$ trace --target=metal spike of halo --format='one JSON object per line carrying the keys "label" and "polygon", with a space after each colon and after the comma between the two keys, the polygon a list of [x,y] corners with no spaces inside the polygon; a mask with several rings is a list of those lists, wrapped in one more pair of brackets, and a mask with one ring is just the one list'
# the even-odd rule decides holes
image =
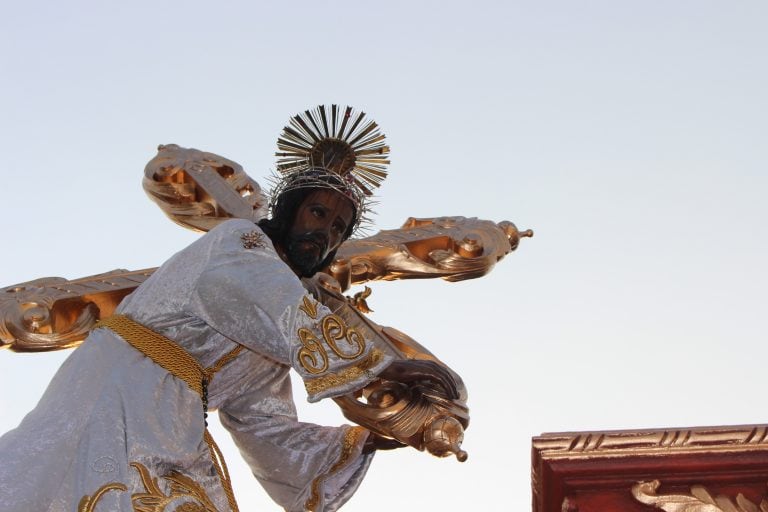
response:
{"label": "metal spike of halo", "polygon": [[323,105],[293,116],[278,138],[277,171],[271,196],[270,207],[274,208],[277,198],[285,192],[299,188],[330,188],[336,190],[350,198],[357,208],[356,229],[365,221],[374,188],[378,188],[387,176],[386,168],[389,163],[389,148],[376,122],[366,118],[365,112],[357,112],[351,107],[340,108],[335,104],[328,107]]}

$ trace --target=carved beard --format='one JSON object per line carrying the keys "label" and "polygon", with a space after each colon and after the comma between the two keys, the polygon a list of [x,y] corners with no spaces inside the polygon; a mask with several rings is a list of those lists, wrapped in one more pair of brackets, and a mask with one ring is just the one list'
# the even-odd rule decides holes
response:
{"label": "carved beard", "polygon": [[[318,269],[317,267],[321,264],[327,255],[328,239],[324,234],[315,232],[303,233],[305,234],[293,235],[289,234],[286,238],[286,256],[291,266],[301,274],[301,277],[310,277],[315,274]],[[310,244],[314,244],[317,248],[317,250],[306,248]]]}

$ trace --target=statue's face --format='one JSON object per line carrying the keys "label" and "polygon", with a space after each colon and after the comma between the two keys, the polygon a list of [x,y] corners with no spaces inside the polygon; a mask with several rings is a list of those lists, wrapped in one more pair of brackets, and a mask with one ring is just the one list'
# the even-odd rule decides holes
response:
{"label": "statue's face", "polygon": [[344,242],[347,229],[354,220],[354,208],[350,200],[338,192],[328,189],[317,189],[308,194],[298,208],[292,225],[285,240],[285,246],[287,261],[296,273],[303,277],[309,277],[315,273],[319,264],[324,261],[329,254],[334,251]]}

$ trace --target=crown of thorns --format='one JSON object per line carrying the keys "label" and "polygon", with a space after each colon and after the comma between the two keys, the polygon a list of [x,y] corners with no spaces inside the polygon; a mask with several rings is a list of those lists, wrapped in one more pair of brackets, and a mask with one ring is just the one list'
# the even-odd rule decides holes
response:
{"label": "crown of thorns", "polygon": [[270,207],[273,211],[279,197],[286,192],[302,188],[323,188],[335,190],[349,198],[356,207],[355,230],[368,221],[373,191],[383,182],[387,175],[386,167],[389,163],[389,148],[385,142],[385,135],[380,132],[375,121],[366,118],[364,112],[357,112],[350,106],[340,109],[337,105],[322,105],[293,116],[278,138],[277,169],[273,179]]}

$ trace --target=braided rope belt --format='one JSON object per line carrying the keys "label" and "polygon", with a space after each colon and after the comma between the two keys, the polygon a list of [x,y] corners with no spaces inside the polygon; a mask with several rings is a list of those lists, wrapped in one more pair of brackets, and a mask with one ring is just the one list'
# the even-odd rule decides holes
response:
{"label": "braided rope belt", "polygon": [[232,488],[229,473],[222,453],[207,428],[208,386],[217,371],[237,356],[243,348],[241,345],[223,356],[213,366],[204,369],[197,361],[175,342],[123,315],[115,315],[98,322],[97,327],[106,327],[114,332],[161,367],[184,382],[201,397],[205,424],[204,439],[209,449],[211,459],[228,500],[232,512],[239,512]]}

